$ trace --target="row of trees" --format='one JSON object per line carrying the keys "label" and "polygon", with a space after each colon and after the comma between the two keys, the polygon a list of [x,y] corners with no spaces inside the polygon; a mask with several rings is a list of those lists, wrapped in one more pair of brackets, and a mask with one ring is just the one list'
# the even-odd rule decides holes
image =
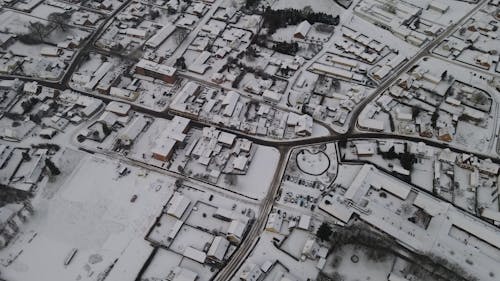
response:
{"label": "row of trees", "polygon": [[289,25],[295,25],[305,20],[312,24],[317,23],[321,23],[331,25],[339,25],[339,16],[335,16],[321,12],[314,12],[310,9],[305,9],[301,10],[295,9],[290,9],[274,10],[269,7],[263,12],[264,26],[268,28],[270,34],[272,34],[279,28],[285,27]]}
{"label": "row of trees", "polygon": [[293,56],[299,51],[299,46],[297,42],[290,43],[286,42],[278,42],[273,45],[272,49],[280,53],[287,54]]}

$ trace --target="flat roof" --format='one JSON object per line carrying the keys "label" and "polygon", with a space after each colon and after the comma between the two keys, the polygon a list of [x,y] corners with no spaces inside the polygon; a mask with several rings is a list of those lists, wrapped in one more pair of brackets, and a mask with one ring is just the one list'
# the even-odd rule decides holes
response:
{"label": "flat roof", "polygon": [[206,254],[203,252],[190,246],[184,250],[183,256],[184,256],[198,262],[203,264],[205,262],[206,258]]}
{"label": "flat roof", "polygon": [[186,197],[178,192],[174,194],[174,198],[171,199],[171,204],[169,208],[168,209],[167,214],[171,215],[177,218],[180,219],[190,204],[191,200]]}
{"label": "flat roof", "polygon": [[150,71],[169,76],[173,76],[176,72],[176,68],[161,64],[159,64],[155,62],[143,59],[141,59],[136,65],[136,67],[142,68]]}

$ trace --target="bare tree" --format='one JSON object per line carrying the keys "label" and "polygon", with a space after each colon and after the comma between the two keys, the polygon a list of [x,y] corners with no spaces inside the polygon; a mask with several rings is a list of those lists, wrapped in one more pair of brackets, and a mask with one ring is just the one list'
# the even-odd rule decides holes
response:
{"label": "bare tree", "polygon": [[63,31],[66,31],[66,23],[68,19],[69,19],[71,15],[68,13],[64,13],[66,12],[62,13],[52,13],[48,15],[48,20],[52,22],[55,26],[59,28]]}
{"label": "bare tree", "polygon": [[184,28],[179,28],[175,34],[175,40],[177,45],[181,44],[186,37],[187,37],[188,33],[188,31]]}
{"label": "bare tree", "polygon": [[31,34],[38,37],[38,38],[42,43],[46,32],[46,26],[42,24],[43,23],[36,21],[38,22],[30,22],[29,29]]}
{"label": "bare tree", "polygon": [[225,176],[225,180],[226,184],[233,186],[234,185],[237,183],[237,176],[234,174],[226,174]]}

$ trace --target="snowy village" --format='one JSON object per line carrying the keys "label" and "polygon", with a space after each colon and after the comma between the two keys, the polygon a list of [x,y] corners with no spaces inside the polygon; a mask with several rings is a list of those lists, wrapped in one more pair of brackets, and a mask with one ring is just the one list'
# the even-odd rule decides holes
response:
{"label": "snowy village", "polygon": [[0,0],[0,281],[497,281],[500,277],[500,30],[500,1],[496,0],[105,0]]}

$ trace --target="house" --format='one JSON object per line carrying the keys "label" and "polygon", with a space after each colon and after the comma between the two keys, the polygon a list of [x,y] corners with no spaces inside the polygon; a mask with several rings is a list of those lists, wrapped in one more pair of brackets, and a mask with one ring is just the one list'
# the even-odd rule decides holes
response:
{"label": "house", "polygon": [[208,260],[215,263],[221,263],[224,259],[225,254],[230,244],[230,242],[223,236],[216,236],[213,240],[211,245],[207,253],[207,260]]}
{"label": "house", "polygon": [[40,50],[40,54],[43,56],[52,57],[58,57],[62,54],[62,50],[60,48],[56,47],[48,46],[50,47],[45,47]]}
{"label": "house", "polygon": [[175,149],[176,142],[174,139],[168,138],[167,139],[161,140],[162,141],[157,140],[156,145],[152,148],[151,152],[154,159],[164,162],[169,161],[171,158]]}
{"label": "house", "polygon": [[125,32],[126,35],[132,37],[141,39],[145,39],[147,35],[147,31],[142,29],[131,28],[127,28]]}
{"label": "house", "polygon": [[241,241],[243,237],[244,233],[246,229],[246,224],[237,219],[233,219],[235,220],[232,220],[229,226],[227,233],[227,239],[233,243],[234,244],[239,244]]}
{"label": "house", "polygon": [[148,124],[150,122],[141,114],[136,117],[126,128],[119,136],[120,141],[125,144],[131,144],[144,129]]}
{"label": "house", "polygon": [[376,148],[376,144],[371,142],[356,142],[355,144],[356,154],[359,156],[370,156],[376,153],[377,149]]}
{"label": "house", "polygon": [[295,134],[298,136],[308,136],[312,135],[313,127],[313,120],[311,116],[304,114],[305,115],[301,115],[297,118],[297,122],[295,128]]}
{"label": "house", "polygon": [[194,248],[190,246],[188,247],[186,247],[184,251],[183,256],[190,259],[202,264],[205,263],[206,257],[206,253],[197,249]]}
{"label": "house", "polygon": [[229,117],[233,115],[234,109],[235,109],[240,96],[239,95],[237,92],[233,91],[229,91],[222,102],[222,106],[224,107],[223,115]]}
{"label": "house", "polygon": [[10,203],[0,207],[0,248],[5,247],[15,236],[18,233],[20,225],[27,220],[28,217],[32,214],[32,210],[30,204]]}
{"label": "house", "polygon": [[106,106],[105,110],[116,114],[120,116],[124,116],[128,115],[129,112],[131,108],[132,107],[128,104],[120,102],[112,101]]}
{"label": "house", "polygon": [[311,216],[303,214],[300,217],[299,223],[297,227],[300,229],[307,230],[309,230],[309,228],[311,224]]}
{"label": "house", "polygon": [[443,14],[447,12],[449,8],[449,6],[445,4],[441,3],[437,1],[431,1],[428,5],[428,9],[431,10],[433,10],[439,12]]}
{"label": "house", "polygon": [[170,205],[167,211],[167,214],[172,216],[178,219],[180,219],[188,208],[191,202],[187,197],[177,192],[172,196],[172,197],[170,201]]}
{"label": "house", "polygon": [[299,24],[296,29],[294,33],[293,37],[299,39],[305,39],[311,27],[311,24],[306,20],[305,20]]}
{"label": "house", "polygon": [[384,129],[384,122],[379,120],[367,118],[359,118],[357,123],[358,123],[359,128],[366,130],[377,132],[383,131]]}
{"label": "house", "polygon": [[283,217],[279,214],[276,212],[270,214],[268,220],[266,224],[266,230],[271,232],[280,233],[281,228],[283,221]]}
{"label": "house", "polygon": [[253,264],[249,264],[245,267],[240,275],[239,279],[242,281],[256,281],[260,280],[263,274],[262,271],[258,265],[251,263]]}
{"label": "house", "polygon": [[320,248],[319,245],[315,239],[316,238],[309,238],[305,243],[303,248],[302,251],[302,255],[310,259],[316,259],[317,255],[318,252]]}
{"label": "house", "polygon": [[263,94],[262,96],[264,100],[270,102],[274,103],[278,103],[281,100],[282,94],[274,91],[268,90],[264,90]]}
{"label": "house", "polygon": [[173,274],[173,279],[170,280],[174,281],[194,281],[197,279],[198,275],[198,274],[192,271],[185,268],[179,267],[177,267],[171,271],[172,276]]}
{"label": "house", "polygon": [[217,141],[223,145],[223,146],[230,147],[232,146],[235,140],[236,136],[236,135],[230,133],[224,132],[220,132],[220,133],[217,140],[219,140]]}
{"label": "house", "polygon": [[474,58],[475,63],[487,69],[488,69],[491,67],[492,63],[492,59],[490,55],[485,53],[480,55],[479,55]]}
{"label": "house", "polygon": [[245,170],[247,166],[248,160],[249,160],[247,156],[241,155],[240,155],[236,157],[233,162],[233,168],[240,171],[245,171]]}
{"label": "house", "polygon": [[164,26],[155,33],[145,44],[148,47],[156,49],[157,48],[175,31],[176,27],[175,25],[170,24],[165,26]]}
{"label": "house", "polygon": [[35,95],[39,93],[40,89],[40,85],[35,81],[31,82],[26,82],[24,85],[23,89],[24,93],[29,94]]}

